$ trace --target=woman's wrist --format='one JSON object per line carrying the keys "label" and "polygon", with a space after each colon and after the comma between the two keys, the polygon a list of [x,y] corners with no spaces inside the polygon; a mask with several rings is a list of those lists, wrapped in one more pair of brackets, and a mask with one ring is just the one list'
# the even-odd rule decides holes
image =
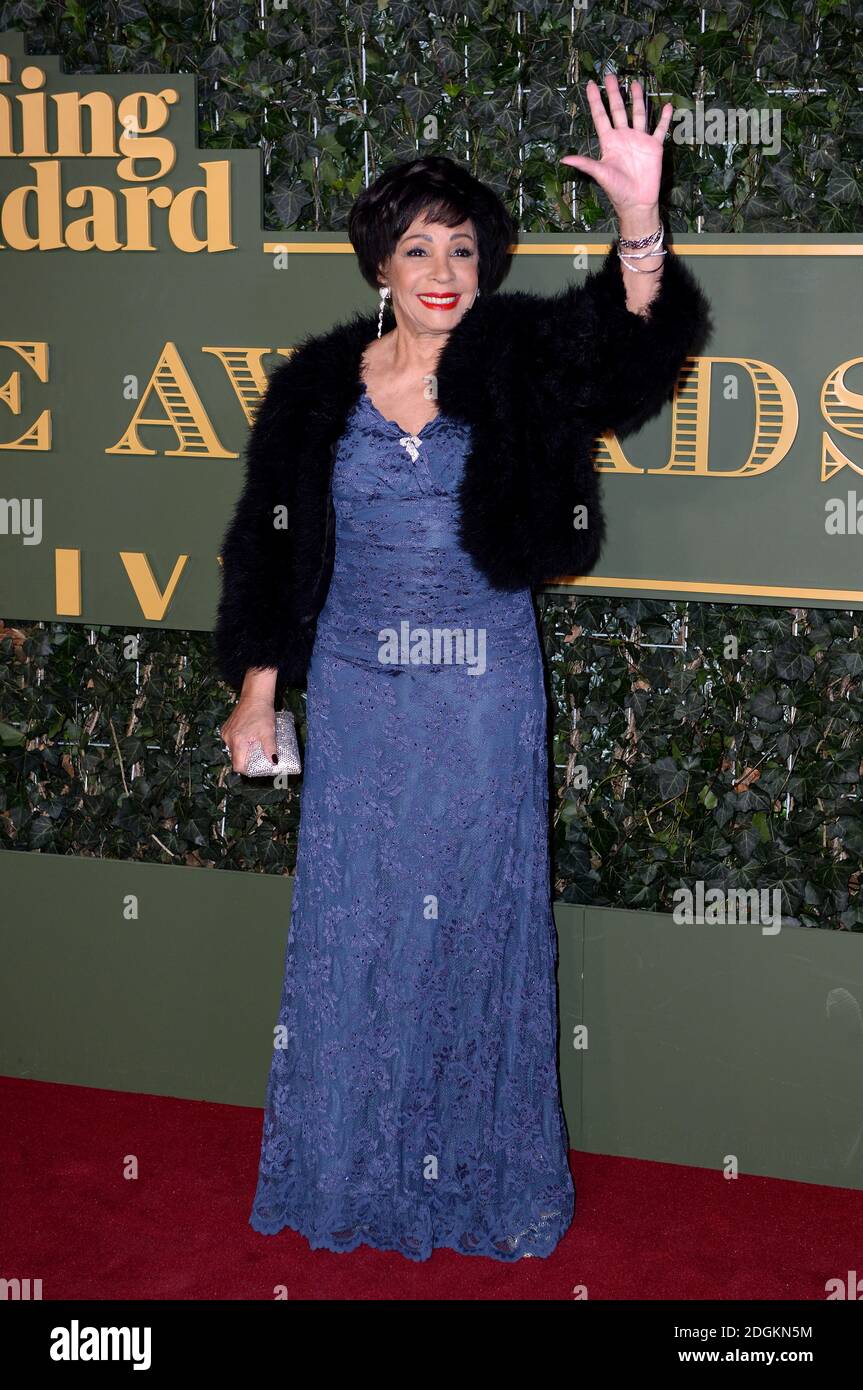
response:
{"label": "woman's wrist", "polygon": [[274,704],[276,682],[278,674],[277,668],[248,668],[244,678],[241,693],[241,700],[259,700]]}
{"label": "woman's wrist", "polygon": [[618,251],[625,290],[627,308],[634,313],[645,314],[658,290],[664,261],[662,235],[656,238],[657,254],[651,251],[650,239],[663,230],[658,204],[625,209],[618,214],[620,232],[619,239],[643,244],[638,251],[618,245]]}
{"label": "woman's wrist", "polygon": [[623,238],[633,240],[647,236],[654,232],[661,224],[660,213],[658,203],[647,207],[634,207],[625,209],[618,214],[619,233]]}

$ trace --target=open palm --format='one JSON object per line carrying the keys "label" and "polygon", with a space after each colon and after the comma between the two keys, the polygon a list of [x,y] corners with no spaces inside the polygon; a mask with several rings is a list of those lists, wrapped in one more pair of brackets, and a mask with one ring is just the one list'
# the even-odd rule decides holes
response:
{"label": "open palm", "polygon": [[663,143],[670,124],[673,108],[670,102],[665,104],[654,133],[648,133],[643,90],[638,80],[632,82],[632,123],[630,127],[616,75],[607,73],[605,79],[611,114],[611,121],[606,113],[598,84],[591,79],[587,84],[587,94],[602,156],[599,160],[570,154],[560,161],[591,175],[604,190],[618,213],[635,208],[654,207],[658,201],[662,167]]}

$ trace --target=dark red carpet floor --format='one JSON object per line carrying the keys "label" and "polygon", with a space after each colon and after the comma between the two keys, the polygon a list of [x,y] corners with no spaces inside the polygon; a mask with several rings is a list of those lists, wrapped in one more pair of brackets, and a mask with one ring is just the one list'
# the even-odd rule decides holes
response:
{"label": "dark red carpet floor", "polygon": [[[42,1278],[42,1299],[273,1300],[275,1286],[285,1286],[290,1299],[570,1300],[577,1286],[585,1286],[590,1300],[695,1299],[824,1300],[826,1282],[860,1268],[863,1192],[744,1175],[730,1182],[711,1170],[575,1152],[570,1156],[578,1192],[575,1222],[551,1258],[504,1263],[439,1249],[424,1264],[364,1247],[345,1255],[312,1250],[299,1234],[258,1235],[248,1224],[259,1155],[262,1112],[256,1109],[0,1077],[0,1277]],[[137,1179],[122,1176],[130,1162],[137,1162]]]}

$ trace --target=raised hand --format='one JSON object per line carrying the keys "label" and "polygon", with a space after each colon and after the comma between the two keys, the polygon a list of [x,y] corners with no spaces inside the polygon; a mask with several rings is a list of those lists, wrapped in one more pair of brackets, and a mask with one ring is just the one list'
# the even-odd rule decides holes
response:
{"label": "raised hand", "polygon": [[560,161],[591,175],[607,194],[619,217],[634,210],[655,208],[658,202],[662,166],[663,144],[673,113],[672,102],[665,103],[655,131],[648,134],[643,90],[638,80],[632,83],[632,123],[630,127],[616,75],[607,73],[605,81],[612,119],[607,116],[598,84],[591,79],[587,84],[587,94],[602,156],[599,160],[570,154]]}

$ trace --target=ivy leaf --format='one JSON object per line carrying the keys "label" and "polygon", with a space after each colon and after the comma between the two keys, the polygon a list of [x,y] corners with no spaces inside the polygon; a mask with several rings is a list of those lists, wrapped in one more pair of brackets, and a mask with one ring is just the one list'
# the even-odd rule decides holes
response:
{"label": "ivy leaf", "polygon": [[860,186],[852,167],[844,163],[836,166],[832,171],[828,179],[824,196],[829,203],[836,207],[846,207],[859,204],[861,200]]}
{"label": "ivy leaf", "polygon": [[775,665],[777,675],[784,680],[807,681],[815,669],[815,661],[804,652],[786,647],[777,649]]}
{"label": "ivy leaf", "polygon": [[652,764],[650,770],[658,780],[660,797],[664,800],[675,799],[685,794],[689,784],[688,774],[679,768],[673,758],[666,757],[658,760]]}
{"label": "ivy leaf", "polygon": [[302,211],[312,200],[311,192],[305,184],[299,181],[284,183],[278,180],[274,186],[273,199],[274,207],[281,226],[286,228],[292,226],[297,220]]}
{"label": "ivy leaf", "polygon": [[785,711],[783,707],[777,703],[771,690],[760,690],[747,703],[747,712],[757,719],[766,723],[778,723],[783,720]]}
{"label": "ivy leaf", "polygon": [[54,824],[48,815],[35,816],[30,826],[29,845],[31,849],[44,851],[50,849],[54,845],[55,833]]}
{"label": "ivy leaf", "polygon": [[647,62],[651,67],[655,67],[660,60],[663,51],[669,41],[669,35],[665,33],[661,32],[654,35],[645,46],[644,51]]}

